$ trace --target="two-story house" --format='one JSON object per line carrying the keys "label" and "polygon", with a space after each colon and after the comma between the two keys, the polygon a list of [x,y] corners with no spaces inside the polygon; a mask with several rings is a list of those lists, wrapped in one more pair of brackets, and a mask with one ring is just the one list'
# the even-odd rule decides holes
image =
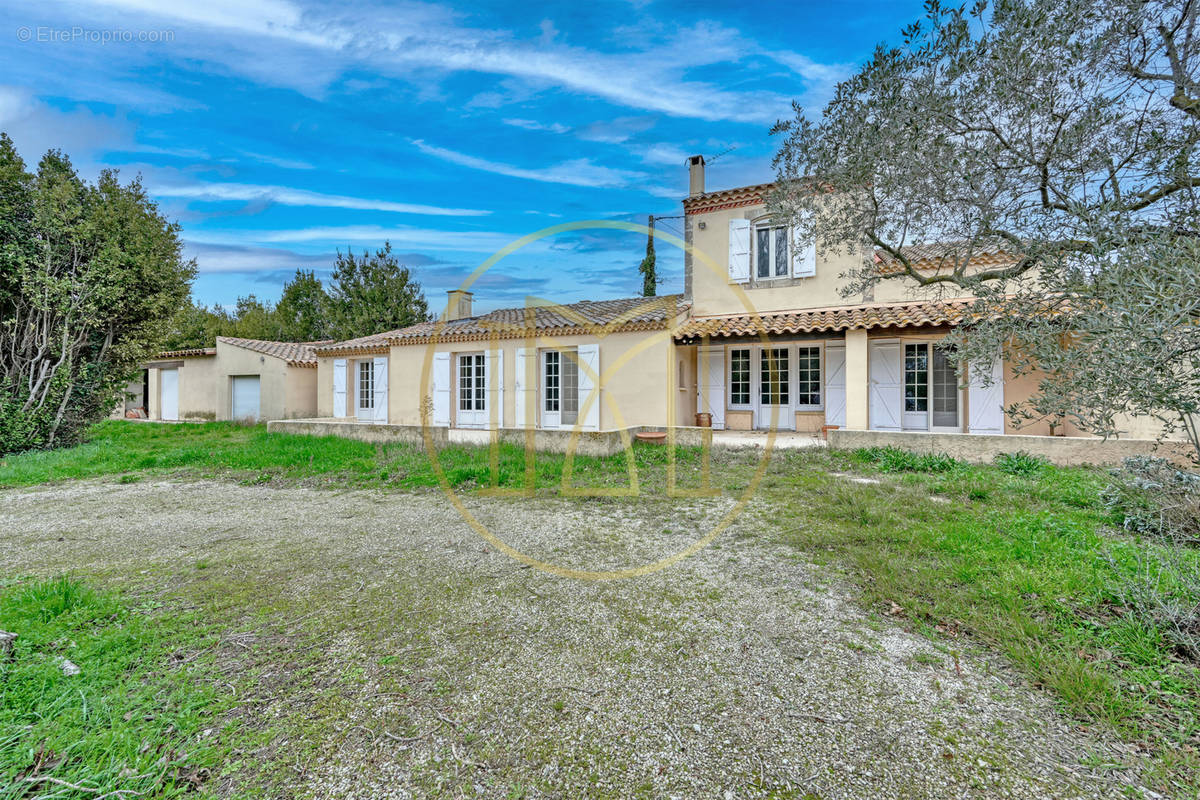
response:
{"label": "two-story house", "polygon": [[[1002,409],[1029,397],[1037,376],[1015,376],[1000,358],[962,371],[953,353],[935,345],[969,313],[969,295],[938,296],[898,277],[879,282],[866,296],[844,296],[845,275],[870,258],[886,271],[888,263],[871,252],[830,254],[801,241],[767,213],[768,184],[705,192],[703,158],[695,155],[689,162],[690,192],[685,201],[685,283],[683,295],[557,304],[532,299],[526,306],[474,315],[470,291],[452,290],[446,312],[438,320],[318,348],[317,406],[319,417],[410,426],[426,424],[454,429],[519,429],[604,431],[643,426],[687,426],[706,413],[715,429],[804,431],[818,434],[829,426],[856,430],[1085,436],[1068,422],[1033,421],[1017,429]],[[1152,438],[1159,429],[1153,419],[1125,419],[1124,432],[1135,438]],[[914,263],[936,269],[937,246],[914,246],[908,256]],[[999,249],[976,255],[980,267],[1002,263],[1012,256]]]}

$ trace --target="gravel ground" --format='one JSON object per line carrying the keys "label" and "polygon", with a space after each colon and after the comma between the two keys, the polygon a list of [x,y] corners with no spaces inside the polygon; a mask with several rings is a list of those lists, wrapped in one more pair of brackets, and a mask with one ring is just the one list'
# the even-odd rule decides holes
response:
{"label": "gravel ground", "polygon": [[[833,577],[772,541],[769,509],[751,507],[707,549],[663,571],[626,581],[590,582],[550,575],[518,564],[483,542],[442,495],[353,492],[161,481],[129,484],[86,482],[0,493],[0,574],[89,572],[110,581],[220,600],[241,643],[279,667],[258,670],[255,723],[275,732],[275,740],[255,755],[291,766],[287,795],[333,798],[482,797],[899,798],[1155,796],[1138,788],[1139,764],[1128,748],[1072,724],[995,659],[979,653],[957,656],[855,607]],[[645,563],[680,549],[712,526],[733,504],[727,499],[562,500],[467,497],[464,502],[483,523],[517,549],[573,568],[608,569]],[[265,619],[307,625],[320,643],[304,679],[287,675],[288,643],[246,630],[256,604],[271,608]]]}

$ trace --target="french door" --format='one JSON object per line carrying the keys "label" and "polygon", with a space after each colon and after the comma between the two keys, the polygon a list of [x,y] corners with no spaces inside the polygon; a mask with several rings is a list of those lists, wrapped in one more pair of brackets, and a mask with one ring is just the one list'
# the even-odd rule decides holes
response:
{"label": "french door", "polygon": [[579,367],[575,351],[567,352],[556,350],[544,350],[542,354],[542,427],[550,429],[561,428],[572,428],[578,423],[579,403]]}
{"label": "french door", "polygon": [[458,354],[458,373],[457,390],[458,396],[456,421],[458,427],[486,427],[488,420],[485,355],[482,353]]}
{"label": "french door", "polygon": [[902,429],[953,432],[961,432],[961,394],[955,368],[953,352],[929,342],[904,344],[903,404]]}
{"label": "french door", "polygon": [[356,405],[356,417],[362,421],[373,421],[375,417],[375,377],[373,360],[369,359],[357,362]]}
{"label": "french door", "polygon": [[765,346],[759,349],[758,400],[757,428],[794,429],[791,391],[792,377],[791,350],[788,346],[774,347]]}

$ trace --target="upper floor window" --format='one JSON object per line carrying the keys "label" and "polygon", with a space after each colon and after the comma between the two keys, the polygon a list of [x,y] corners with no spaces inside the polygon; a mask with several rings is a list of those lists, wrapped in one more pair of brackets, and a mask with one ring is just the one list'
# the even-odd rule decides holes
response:
{"label": "upper floor window", "polygon": [[788,229],[783,226],[760,226],[755,229],[755,252],[756,276],[760,278],[787,277],[789,273]]}

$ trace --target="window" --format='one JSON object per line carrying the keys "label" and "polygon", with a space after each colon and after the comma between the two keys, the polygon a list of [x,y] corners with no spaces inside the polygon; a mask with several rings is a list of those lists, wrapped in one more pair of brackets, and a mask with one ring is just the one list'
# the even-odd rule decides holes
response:
{"label": "window", "polygon": [[798,381],[797,406],[821,406],[821,384],[820,365],[821,359],[820,346],[799,346],[797,350],[796,368]]}
{"label": "window", "polygon": [[549,350],[544,353],[544,410],[548,412],[558,412],[560,408],[560,377],[561,355],[557,350]]}
{"label": "window", "polygon": [[783,226],[770,227],[763,226],[756,228],[755,251],[756,274],[758,278],[786,277],[789,273],[788,229]]}
{"label": "window", "polygon": [[786,405],[790,402],[789,395],[789,350],[785,347],[779,348],[765,348],[761,350],[760,375],[760,401],[762,405]]}
{"label": "window", "polygon": [[928,374],[928,344],[905,344],[904,379],[904,388],[905,412],[924,412],[928,410],[929,387]]}
{"label": "window", "polygon": [[747,349],[735,349],[730,351],[730,405],[737,406],[749,406],[751,402],[751,351]]}
{"label": "window", "polygon": [[359,379],[358,383],[359,403],[359,408],[365,410],[374,408],[374,366],[372,361],[359,361],[358,365]]}
{"label": "window", "polygon": [[483,354],[467,354],[459,356],[459,381],[458,385],[459,405],[459,411],[485,411],[485,358]]}

